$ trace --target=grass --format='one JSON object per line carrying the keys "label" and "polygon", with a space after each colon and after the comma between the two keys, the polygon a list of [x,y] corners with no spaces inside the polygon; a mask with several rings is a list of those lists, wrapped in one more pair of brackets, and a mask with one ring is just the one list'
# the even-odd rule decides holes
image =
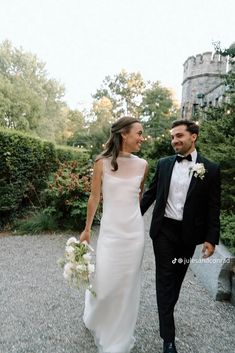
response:
{"label": "grass", "polygon": [[15,234],[37,234],[42,233],[46,231],[54,231],[58,230],[58,225],[57,221],[54,217],[50,215],[50,216],[46,214],[41,211],[39,211],[30,216],[26,219],[20,220],[15,223]]}

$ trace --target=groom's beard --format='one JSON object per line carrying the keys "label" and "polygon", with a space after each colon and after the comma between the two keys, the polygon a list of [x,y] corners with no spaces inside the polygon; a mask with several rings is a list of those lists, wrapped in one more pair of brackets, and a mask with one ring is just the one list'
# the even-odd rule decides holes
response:
{"label": "groom's beard", "polygon": [[185,145],[183,144],[181,145],[174,145],[172,146],[176,154],[177,153],[184,155],[188,155],[186,154],[190,153],[191,150],[195,148],[196,147],[192,148],[193,146],[193,144],[189,145]]}

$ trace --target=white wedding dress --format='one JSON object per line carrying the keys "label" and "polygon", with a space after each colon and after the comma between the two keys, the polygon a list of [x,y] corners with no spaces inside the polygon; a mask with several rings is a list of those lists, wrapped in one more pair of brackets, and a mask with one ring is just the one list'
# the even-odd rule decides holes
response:
{"label": "white wedding dress", "polygon": [[119,167],[117,171],[113,173],[111,166],[111,158],[103,158],[103,180],[102,184],[103,202],[103,213],[101,221],[100,232],[97,244],[96,263],[96,272],[93,285],[93,288],[96,293],[96,298],[87,289],[85,300],[85,309],[83,318],[86,327],[90,330],[94,337],[99,353],[129,353],[134,344],[134,331],[138,313],[140,297],[140,273],[144,248],[144,229],[143,218],[140,211],[139,200],[140,185],[143,178],[146,166],[146,161],[134,155],[131,154],[118,157],[117,161]]}

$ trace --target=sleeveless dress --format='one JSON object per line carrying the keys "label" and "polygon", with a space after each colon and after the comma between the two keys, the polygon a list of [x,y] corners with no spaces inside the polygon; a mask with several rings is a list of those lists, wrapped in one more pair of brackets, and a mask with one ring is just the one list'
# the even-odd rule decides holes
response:
{"label": "sleeveless dress", "polygon": [[96,298],[87,289],[85,297],[85,309],[83,319],[86,327],[90,330],[94,337],[99,353],[129,353],[134,344],[134,339],[133,335],[137,319],[140,299],[140,273],[143,256],[144,246],[144,227],[143,218],[140,211],[139,200],[140,185],[143,178],[146,166],[146,161],[134,155],[117,157],[118,169],[115,173],[111,169],[111,158],[103,158],[103,178],[102,183],[103,205],[103,212],[101,222],[100,231],[97,243],[96,262],[96,271],[93,286],[93,288],[96,293]]}

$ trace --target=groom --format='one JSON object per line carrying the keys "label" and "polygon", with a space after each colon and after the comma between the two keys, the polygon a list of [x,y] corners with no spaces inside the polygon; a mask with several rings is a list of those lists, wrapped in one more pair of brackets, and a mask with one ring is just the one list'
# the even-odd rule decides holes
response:
{"label": "groom", "polygon": [[149,188],[144,194],[141,203],[141,211],[143,215],[154,201],[156,201],[153,212],[150,230],[150,235],[152,239],[156,263],[156,286],[160,328],[160,335],[164,341],[163,348],[163,353],[177,353],[175,342],[174,308],[177,302],[183,280],[197,244],[203,243],[202,254],[204,258],[211,256],[214,252],[215,246],[219,242],[220,223],[219,219],[220,211],[220,173],[218,165],[201,156],[194,147],[199,133],[199,126],[190,120],[178,120],[172,123],[171,138],[171,143],[177,155],[159,159],[155,174]]}

